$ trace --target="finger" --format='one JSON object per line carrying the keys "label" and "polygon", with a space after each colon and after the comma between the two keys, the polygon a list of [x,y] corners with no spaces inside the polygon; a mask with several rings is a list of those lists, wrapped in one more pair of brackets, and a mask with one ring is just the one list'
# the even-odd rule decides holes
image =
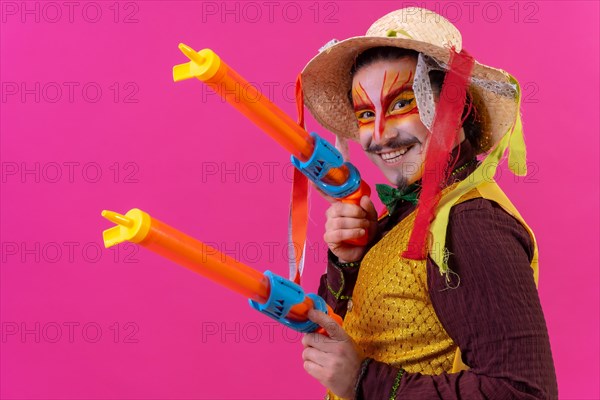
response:
{"label": "finger", "polygon": [[[321,196],[331,204],[333,204],[337,202],[338,201],[337,199],[333,197],[328,195],[324,192],[317,186],[313,183],[313,187],[317,189]],[[312,184],[312,181],[311,182]]]}
{"label": "finger", "polygon": [[305,348],[308,347],[313,347],[317,340],[317,336],[320,334],[314,333],[308,333],[304,335],[302,339],[302,343]]}
{"label": "finger", "polygon": [[366,213],[368,218],[371,220],[377,220],[378,214],[376,209],[373,203],[369,197],[367,196],[363,196],[360,201],[360,205]]}
{"label": "finger", "polygon": [[327,218],[340,217],[365,218],[367,214],[360,206],[354,204],[344,203],[338,201],[330,206],[326,212]]}
{"label": "finger", "polygon": [[311,361],[305,361],[304,364],[304,368],[307,373],[320,382],[324,375],[325,369],[321,366]]}
{"label": "finger", "polygon": [[322,367],[326,367],[327,356],[324,352],[313,347],[308,347],[303,350],[302,357],[304,361],[310,361],[315,363]]}
{"label": "finger", "polygon": [[[316,323],[324,329],[332,340],[343,341],[350,339],[348,335],[341,326],[337,324],[337,322],[325,313],[319,310],[311,309],[308,314],[308,318],[312,321]],[[318,348],[320,346],[312,346]]]}
{"label": "finger", "polygon": [[335,198],[325,194],[322,191],[322,195],[330,204],[334,204],[338,202],[339,201]]}
{"label": "finger", "polygon": [[308,333],[303,337],[302,342],[305,347],[305,349],[309,348],[313,348],[325,354],[331,352],[330,344],[339,342],[323,334],[314,332],[315,333]]}
{"label": "finger", "polygon": [[370,221],[364,218],[338,217],[334,218],[328,218],[326,222],[326,230],[348,229],[361,228],[367,229],[370,225]]}
{"label": "finger", "polygon": [[324,236],[324,241],[327,243],[331,243],[335,244],[340,243],[346,241],[350,239],[355,239],[363,237],[366,233],[365,229],[359,228],[353,229],[346,229],[329,231],[325,232]]}

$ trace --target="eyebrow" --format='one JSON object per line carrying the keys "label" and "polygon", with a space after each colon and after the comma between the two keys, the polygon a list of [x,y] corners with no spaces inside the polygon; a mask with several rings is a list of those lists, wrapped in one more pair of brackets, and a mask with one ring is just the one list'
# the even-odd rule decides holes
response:
{"label": "eyebrow", "polygon": [[[387,75],[387,71],[384,71],[383,83],[380,95],[380,99],[382,103],[383,108],[387,108],[390,102],[400,94],[408,89],[412,90],[413,80],[413,73],[411,70],[405,82],[400,86],[388,92],[384,95],[384,88]],[[359,81],[359,87],[362,91],[362,93],[357,89],[353,89],[359,99],[353,102],[354,110],[357,111],[369,108],[374,109],[375,107],[361,83]],[[398,72],[391,83],[390,87],[391,89],[398,80],[400,73]],[[367,99],[366,101],[363,97],[363,92]]]}
{"label": "eyebrow", "polygon": [[390,86],[390,90],[385,95],[384,92],[387,70],[384,73],[383,83],[380,95],[380,99],[382,102],[382,108],[387,109],[391,101],[404,91],[410,88],[412,91],[412,85],[415,81],[412,81],[413,75],[413,71],[410,72],[407,78],[402,85],[396,88],[397,89],[392,89],[394,85],[398,80],[400,74],[398,71],[395,77]]}
{"label": "eyebrow", "polygon": [[383,99],[383,104],[389,107],[389,103],[399,95],[408,89],[412,90],[412,82],[409,82],[387,93]]}
{"label": "eyebrow", "polygon": [[369,98],[368,94],[360,82],[359,81],[359,86],[362,91],[362,93],[366,96],[367,100],[364,99],[362,94],[356,89],[355,89],[357,94],[359,98],[359,101],[354,102],[354,107],[355,111],[360,110],[367,108],[371,108],[373,109],[375,108],[373,103],[371,99]]}

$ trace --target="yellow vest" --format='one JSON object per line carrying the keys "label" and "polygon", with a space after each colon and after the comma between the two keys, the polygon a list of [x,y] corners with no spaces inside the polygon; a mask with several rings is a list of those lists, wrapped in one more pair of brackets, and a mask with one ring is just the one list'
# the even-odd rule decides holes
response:
{"label": "yellow vest", "polygon": [[[428,294],[426,260],[413,260],[400,257],[406,248],[414,223],[416,212],[412,212],[394,227],[366,254],[361,264],[357,280],[344,322],[344,328],[356,343],[363,357],[368,357],[401,368],[410,373],[419,373],[429,375],[437,375],[445,372],[452,373],[469,368],[462,363],[460,351],[444,329],[437,317]],[[534,234],[495,181],[488,181],[481,184],[460,197],[456,204],[475,198],[482,197],[497,203],[507,212],[521,222],[531,236],[535,250],[531,265],[534,270],[534,278],[537,285],[538,252]],[[442,195],[454,189],[456,183],[442,190]],[[329,399],[339,398],[329,392]]]}

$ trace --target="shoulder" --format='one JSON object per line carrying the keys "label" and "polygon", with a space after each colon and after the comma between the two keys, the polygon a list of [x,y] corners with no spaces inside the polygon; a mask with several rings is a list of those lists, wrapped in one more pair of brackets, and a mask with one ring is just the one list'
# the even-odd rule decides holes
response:
{"label": "shoulder", "polygon": [[474,212],[482,214],[492,214],[501,211],[507,214],[500,205],[493,201],[477,196],[479,197],[472,197],[467,200],[457,204],[452,207],[450,214],[451,216],[459,214],[464,213]]}
{"label": "shoulder", "polygon": [[469,199],[454,206],[450,212],[448,226],[448,246],[454,248],[462,246],[488,248],[492,245],[503,247],[507,250],[524,250],[530,261],[533,257],[534,249],[533,241],[527,230],[520,221],[511,215],[496,202],[480,197]]}
{"label": "shoulder", "polygon": [[[496,202],[482,198],[473,198],[454,206],[450,213],[448,224],[444,251],[448,254],[448,266],[453,273],[452,284],[465,290],[472,287],[485,288],[483,292],[499,290],[504,287],[535,288],[534,274],[531,265],[535,250],[534,243],[527,230],[520,222],[506,211]],[[439,272],[434,260],[428,259],[429,289],[435,291],[447,290],[448,284]]]}

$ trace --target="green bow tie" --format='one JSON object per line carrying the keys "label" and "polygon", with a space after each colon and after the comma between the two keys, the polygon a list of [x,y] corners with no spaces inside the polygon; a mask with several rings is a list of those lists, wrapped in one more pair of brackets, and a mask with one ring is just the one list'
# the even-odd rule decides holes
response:
{"label": "green bow tie", "polygon": [[[407,201],[417,206],[421,189],[421,179],[407,187],[406,191],[402,191],[385,184],[376,184],[376,190],[381,200],[385,205],[390,215],[394,213],[400,201]],[[451,177],[472,165],[475,164],[479,165],[477,159],[474,158],[454,170],[450,175]]]}
{"label": "green bow tie", "polygon": [[392,187],[384,184],[376,184],[376,190],[380,199],[387,209],[390,215],[394,213],[400,201],[407,201],[415,205],[418,203],[421,186],[420,182],[416,182],[411,185],[404,191]]}

